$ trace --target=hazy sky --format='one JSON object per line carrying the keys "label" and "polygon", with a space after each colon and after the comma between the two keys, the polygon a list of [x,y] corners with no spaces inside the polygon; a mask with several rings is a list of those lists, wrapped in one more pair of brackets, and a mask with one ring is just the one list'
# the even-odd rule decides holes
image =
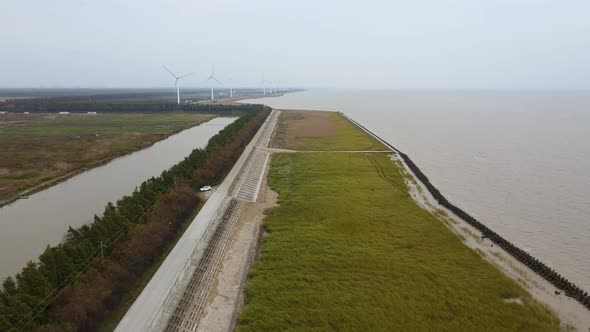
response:
{"label": "hazy sky", "polygon": [[470,0],[336,1],[302,0],[287,1],[229,0],[200,1],[192,0],[0,0],[0,87],[161,87],[173,84],[171,77],[160,67],[163,63],[179,74],[195,71],[196,75],[184,80],[183,86],[209,86],[204,82],[214,62],[219,80],[226,81],[231,76],[235,85],[258,85],[263,75],[284,85],[338,87],[427,88],[590,88],[590,0]]}

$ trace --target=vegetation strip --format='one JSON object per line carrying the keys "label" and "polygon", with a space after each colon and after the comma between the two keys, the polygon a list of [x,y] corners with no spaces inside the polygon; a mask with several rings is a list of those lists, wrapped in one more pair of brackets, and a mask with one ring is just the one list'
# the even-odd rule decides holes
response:
{"label": "vegetation strip", "polygon": [[342,113],[341,114],[345,117],[365,131],[378,139],[384,144],[400,155],[406,164],[414,174],[424,185],[439,204],[448,209],[460,218],[481,232],[483,237],[487,238],[499,246],[519,261],[524,264],[539,275],[559,289],[563,290],[566,295],[573,298],[590,310],[590,295],[579,287],[562,276],[554,270],[525,251],[519,248],[493,231],[463,210],[453,204],[444,197],[437,188],[432,185],[428,178],[410,158],[409,156],[394,147],[366,128]]}
{"label": "vegetation strip", "polygon": [[155,178],[147,179],[134,193],[119,200],[116,205],[109,203],[102,217],[95,216],[95,221],[78,229],[69,229],[66,241],[58,246],[48,248],[40,257],[40,263],[30,262],[16,277],[16,282],[11,278],[6,279],[0,292],[0,330],[28,330],[51,331],[74,330],[96,330],[109,312],[115,310],[128,290],[132,289],[154,262],[158,261],[167,244],[176,238],[178,232],[199,203],[196,188],[202,185],[219,182],[229,170],[270,112],[262,106],[253,107],[223,106],[236,111],[243,111],[241,117],[211,138],[205,149],[195,149],[187,158]]}
{"label": "vegetation strip", "polygon": [[246,304],[238,319],[237,331],[327,330],[374,331],[429,330],[559,330],[559,320],[547,309],[538,303],[519,285],[463,244],[461,240],[433,215],[418,206],[407,193],[408,189],[398,167],[384,154],[326,153],[286,153],[273,155],[268,177],[269,185],[279,193],[279,206],[270,210],[264,221],[265,231],[260,258],[253,266],[246,289]]}
{"label": "vegetation strip", "polygon": [[189,104],[179,105],[175,103],[147,102],[95,102],[73,101],[60,101],[40,99],[16,99],[0,104],[0,110],[10,112],[51,113],[65,112],[74,113],[100,112],[103,113],[160,113],[183,112],[214,113],[222,113],[226,114],[237,111],[246,110],[254,110],[258,108],[258,105],[248,104],[242,104],[237,108],[232,109],[222,104]]}

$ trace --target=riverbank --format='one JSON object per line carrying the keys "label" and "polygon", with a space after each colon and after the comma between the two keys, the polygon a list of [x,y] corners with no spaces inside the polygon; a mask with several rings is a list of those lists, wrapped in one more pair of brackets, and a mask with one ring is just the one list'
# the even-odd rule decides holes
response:
{"label": "riverbank", "polygon": [[0,138],[3,142],[0,152],[0,207],[64,181],[82,172],[105,164],[119,157],[145,148],[182,131],[210,120],[216,116],[212,114],[98,114],[94,115],[80,114],[59,115],[55,114],[11,114],[0,115]]}
{"label": "riverbank", "polygon": [[[305,153],[277,153],[273,155],[269,172],[269,184],[279,195],[279,207],[272,209],[263,223],[266,231],[259,261],[254,264],[246,289],[246,303],[238,321],[238,330],[284,329],[401,330],[423,329],[450,330],[466,329],[559,330],[559,318],[538,302],[520,285],[503,274],[474,251],[465,246],[462,241],[432,214],[418,206],[414,201],[399,167],[385,153],[330,153],[330,146],[349,141],[349,138],[318,131],[307,136],[289,137],[287,129],[285,138],[278,130],[273,142],[308,141],[307,145],[325,152]],[[305,127],[305,112],[300,112],[294,121]],[[343,144],[338,150],[356,150]]]}
{"label": "riverbank", "polygon": [[133,295],[127,293],[137,290],[150,272],[150,267],[159,262],[179,233],[195,209],[199,207],[198,188],[205,184],[214,184],[225,176],[231,166],[240,154],[244,146],[252,137],[268,113],[261,107],[254,111],[246,113],[210,139],[205,150],[198,147],[176,165],[163,171],[160,176],[148,178],[132,194],[122,197],[115,205],[108,203],[103,215],[95,218],[92,224],[69,230],[66,240],[58,245],[47,249],[41,257],[39,263],[29,263],[19,276],[15,288],[5,283],[0,295],[11,300],[0,304],[0,330],[22,329],[32,325],[43,325],[42,329],[61,330],[96,330],[111,313],[120,312],[119,304]]}
{"label": "riverbank", "polygon": [[235,221],[243,203],[234,197],[236,192],[241,192],[245,178],[255,174],[256,167],[252,167],[257,154],[256,145],[267,138],[276,118],[273,111],[265,120],[249,142],[242,142],[243,152],[199,213],[140,295],[117,327],[117,331],[151,331],[185,329],[194,330],[197,325],[210,289],[232,229],[235,227]]}
{"label": "riverbank", "polygon": [[88,170],[32,195],[27,199],[20,199],[0,209],[0,217],[2,229],[0,233],[0,279],[17,273],[25,263],[41,254],[47,244],[54,245],[64,241],[69,226],[76,228],[93,223],[93,215],[102,215],[107,202],[117,203],[123,196],[132,194],[141,183],[178,163],[195,148],[204,148],[209,140],[237,118],[217,117],[204,124],[187,129],[158,142],[147,148],[117,158],[103,165]]}

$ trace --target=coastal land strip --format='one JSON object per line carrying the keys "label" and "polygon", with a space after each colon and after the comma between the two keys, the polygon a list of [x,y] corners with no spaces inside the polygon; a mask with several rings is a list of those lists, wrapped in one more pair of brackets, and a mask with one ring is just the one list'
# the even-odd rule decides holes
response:
{"label": "coastal land strip", "polygon": [[272,154],[265,191],[278,192],[278,206],[265,211],[257,254],[248,276],[236,327],[238,331],[299,329],[377,330],[426,329],[447,330],[552,330],[589,329],[590,321],[587,309],[572,298],[556,292],[556,288],[488,239],[482,238],[477,230],[439,205],[412,173],[397,152],[362,130],[341,114],[333,112],[282,110],[268,150]]}

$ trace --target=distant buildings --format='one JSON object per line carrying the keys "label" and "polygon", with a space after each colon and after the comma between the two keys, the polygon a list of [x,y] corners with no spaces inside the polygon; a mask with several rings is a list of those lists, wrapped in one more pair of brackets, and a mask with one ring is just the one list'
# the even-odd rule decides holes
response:
{"label": "distant buildings", "polygon": [[60,112],[57,114],[62,115],[67,115],[71,113],[69,112]]}
{"label": "distant buildings", "polygon": [[87,112],[87,114],[95,115],[98,113],[96,112]]}

